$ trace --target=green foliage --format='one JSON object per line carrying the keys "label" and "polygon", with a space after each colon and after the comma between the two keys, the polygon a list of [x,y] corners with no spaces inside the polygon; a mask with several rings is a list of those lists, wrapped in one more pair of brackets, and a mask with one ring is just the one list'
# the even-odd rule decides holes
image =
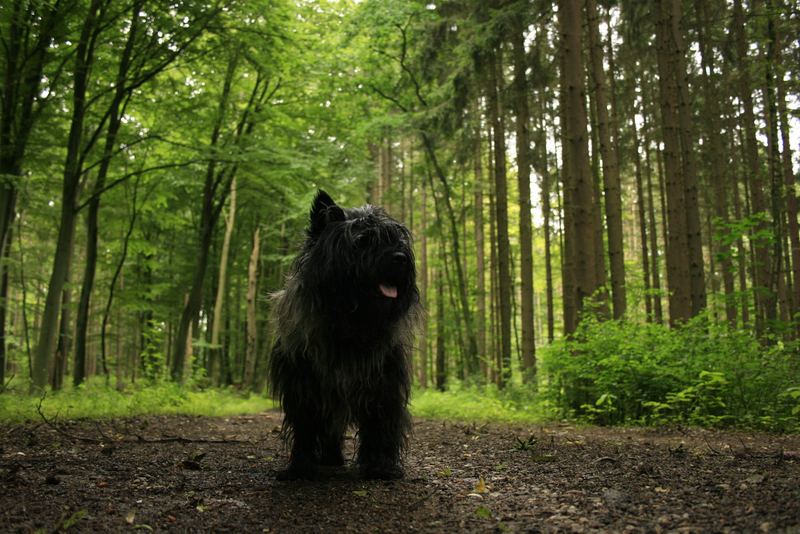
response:
{"label": "green foliage", "polygon": [[510,387],[500,391],[495,386],[477,387],[468,387],[455,383],[445,392],[429,389],[415,389],[412,394],[411,405],[412,414],[419,417],[464,421],[483,421],[517,423],[539,423],[545,420],[547,413],[544,407],[531,391],[520,387]]}
{"label": "green foliage", "polygon": [[243,394],[231,389],[217,389],[195,390],[169,382],[130,386],[123,392],[102,384],[100,380],[92,380],[76,388],[71,388],[48,394],[43,400],[39,397],[10,391],[0,395],[0,423],[15,423],[40,420],[37,408],[41,400],[41,411],[48,419],[109,418],[142,415],[169,414],[184,414],[214,416],[225,416],[263,411],[274,407],[271,400],[260,396]]}
{"label": "green foliage", "polygon": [[590,317],[584,320],[576,334],[567,340],[559,341],[542,351],[542,389],[545,400],[560,417],[577,418],[600,424],[652,424],[675,423],[706,426],[734,426],[786,431],[800,429],[800,384],[796,346],[780,343],[759,343],[751,333],[698,317],[681,328],[670,329],[665,326],[618,321],[599,321]]}

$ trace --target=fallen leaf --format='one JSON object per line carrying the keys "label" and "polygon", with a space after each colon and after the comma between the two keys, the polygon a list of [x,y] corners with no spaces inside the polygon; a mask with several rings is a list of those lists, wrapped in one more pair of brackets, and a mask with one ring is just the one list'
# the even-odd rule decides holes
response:
{"label": "fallen leaf", "polygon": [[125,519],[126,523],[133,525],[135,520],[135,511],[130,511],[126,514]]}
{"label": "fallen leaf", "polygon": [[487,486],[483,477],[480,477],[475,485],[473,489],[474,492],[480,494],[488,493],[490,491],[489,490]]}
{"label": "fallen leaf", "polygon": [[366,497],[368,493],[367,490],[355,490],[351,492],[356,496],[361,497]]}
{"label": "fallen leaf", "polygon": [[104,488],[109,486],[108,482],[104,481],[101,480],[96,483],[96,486],[99,488]]}

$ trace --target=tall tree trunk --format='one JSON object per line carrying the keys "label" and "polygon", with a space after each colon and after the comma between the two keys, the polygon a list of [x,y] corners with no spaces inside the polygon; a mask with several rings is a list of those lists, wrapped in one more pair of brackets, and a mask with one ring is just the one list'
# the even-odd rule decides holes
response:
{"label": "tall tree trunk", "polygon": [[[719,87],[718,77],[715,73],[714,52],[708,37],[712,21],[723,19],[724,13],[708,13],[713,6],[702,0],[695,0],[696,11],[701,19],[698,25],[698,39],[700,46],[704,100],[706,136],[704,147],[707,151],[707,161],[712,162],[709,166],[709,179],[713,186],[714,210],[717,219],[726,229],[729,221],[728,212],[728,184],[731,180],[727,175],[728,166],[720,163],[731,160],[725,152],[724,139],[721,124],[722,116],[719,104],[724,98]],[[736,305],[734,299],[734,283],[731,259],[732,253],[731,245],[727,240],[712,240],[716,253],[716,257],[720,258],[720,266],[725,296],[726,319],[731,326],[736,327]]]}
{"label": "tall tree trunk", "polygon": [[498,254],[498,274],[500,337],[500,354],[502,365],[500,373],[499,387],[504,387],[511,377],[511,295],[510,248],[508,224],[508,193],[505,155],[505,129],[500,101],[502,69],[502,51],[497,45],[489,54],[488,71],[487,103],[494,136],[494,167],[495,201]]}
{"label": "tall tree trunk", "polygon": [[[428,296],[429,288],[429,282],[428,245],[427,238],[428,216],[428,210],[427,187],[424,180],[420,183],[421,193],[421,230],[420,246],[421,250],[420,257],[420,298],[424,308],[428,310],[429,302]],[[428,367],[429,353],[428,349],[429,329],[428,313],[423,313],[421,322],[419,380],[421,387],[428,388]]]}
{"label": "tall tree trunk", "polygon": [[[756,136],[756,121],[754,111],[751,80],[749,75],[751,62],[748,57],[749,42],[747,37],[744,13],[741,0],[734,0],[732,28],[735,34],[738,77],[738,97],[742,106],[741,128],[744,132],[744,147],[751,207],[750,215],[766,214],[767,208],[763,190],[763,180],[758,161],[758,146]],[[755,261],[753,286],[756,304],[756,332],[763,333],[765,326],[765,319],[771,321],[776,318],[776,297],[770,285],[770,263],[769,240],[763,237],[769,233],[769,223],[762,218],[754,230],[755,240],[753,244]]]}
{"label": "tall tree trunk", "polygon": [[72,114],[67,143],[67,153],[64,167],[61,212],[56,249],[41,324],[38,343],[33,362],[33,387],[43,389],[48,381],[48,371],[51,364],[56,342],[57,325],[61,308],[62,293],[66,280],[73,243],[76,219],[76,202],[78,197],[82,172],[82,144],[86,111],[86,95],[90,72],[93,61],[95,44],[98,36],[99,16],[103,0],[92,0],[85,18],[76,50],[72,94]]}
{"label": "tall tree trunk", "polygon": [[257,225],[253,237],[252,253],[249,260],[248,269],[248,281],[246,297],[247,304],[246,323],[246,349],[245,370],[242,384],[244,388],[252,389],[255,385],[254,381],[258,349],[256,310],[258,265],[260,254],[260,229]]}
{"label": "tall tree trunk", "polygon": [[778,64],[780,54],[776,24],[774,18],[772,0],[766,0],[767,32],[766,54],[764,60],[765,74],[763,90],[764,100],[764,111],[766,124],[770,194],[770,207],[772,223],[772,251],[770,275],[770,289],[776,289],[784,311],[783,320],[788,320],[788,292],[782,272],[783,245],[784,235],[783,222],[784,218],[783,183],[780,152],[778,145],[778,116],[775,91],[775,71]]}
{"label": "tall tree trunk", "polygon": [[599,35],[597,6],[595,0],[586,0],[586,8],[588,23],[588,40],[591,62],[591,77],[594,85],[593,90],[595,99],[599,142],[599,151],[602,158],[605,207],[608,238],[608,251],[610,264],[613,311],[614,318],[620,318],[624,315],[626,308],[625,275],[621,196],[617,140],[612,138],[612,127],[610,123],[608,109],[609,100],[607,83],[603,65],[603,43]]}
{"label": "tall tree trunk", "polygon": [[698,180],[694,154],[695,147],[692,104],[689,90],[686,63],[687,52],[684,43],[682,24],[682,0],[669,0],[670,21],[668,43],[671,48],[670,53],[674,58],[674,73],[679,102],[678,111],[681,160],[685,193],[686,222],[690,285],[691,316],[695,316],[705,309],[707,300],[705,284],[705,271],[702,241],[702,235],[698,193]]}
{"label": "tall tree trunk", "polygon": [[223,305],[226,293],[227,271],[229,260],[230,243],[235,222],[237,194],[235,176],[231,183],[229,195],[230,199],[228,213],[225,219],[225,229],[220,257],[218,280],[212,321],[208,371],[210,379],[214,385],[219,385],[220,377],[220,361],[221,357],[220,332],[222,323]]}
{"label": "tall tree trunk", "polygon": [[[67,7],[62,1],[33,3],[22,0],[13,0],[5,9],[8,23],[7,30],[3,37],[2,55],[0,61],[3,67],[0,100],[0,176],[4,177],[0,184],[0,259],[7,256],[5,249],[10,246],[10,237],[15,215],[19,186],[23,181],[23,166],[30,134],[43,106],[47,104],[47,99],[39,99],[44,69],[50,58],[51,42]],[[38,386],[42,388],[47,381],[45,362],[30,366],[31,376],[36,366]],[[0,318],[7,316],[8,294],[8,284],[0,286]],[[0,265],[0,277],[7,279],[8,263],[3,261]],[[5,326],[0,331],[0,345],[6,346]],[[38,107],[38,113],[34,106],[35,102]],[[4,385],[0,379],[0,388]]]}
{"label": "tall tree trunk", "polygon": [[552,211],[550,199],[551,180],[548,162],[548,157],[546,140],[544,94],[538,98],[539,106],[539,130],[540,134],[538,144],[540,152],[540,183],[541,207],[543,218],[543,224],[545,263],[545,273],[547,321],[547,339],[550,344],[554,341],[554,332],[555,326],[552,263],[552,238],[551,221]]}
{"label": "tall tree trunk", "polygon": [[562,165],[570,179],[564,181],[566,215],[572,217],[572,224],[566,223],[566,230],[573,233],[572,244],[567,243],[567,254],[571,257],[574,267],[574,299],[578,316],[585,309],[600,287],[596,263],[596,230],[594,183],[589,160],[587,122],[585,107],[585,81],[582,48],[581,2],[577,0],[559,0],[558,20],[561,35],[564,105],[563,143],[568,147],[568,157]]}
{"label": "tall tree trunk", "polygon": [[485,261],[485,244],[483,206],[483,194],[484,180],[482,164],[482,150],[480,129],[476,128],[475,135],[474,171],[475,175],[474,184],[474,226],[476,249],[476,334],[480,364],[481,377],[486,377],[486,293],[485,278],[486,274]]}
{"label": "tall tree trunk", "polygon": [[637,211],[639,222],[640,243],[643,273],[643,282],[645,293],[645,309],[647,322],[653,322],[653,301],[650,289],[650,282],[651,278],[650,267],[646,211],[646,199],[644,193],[643,179],[640,158],[639,140],[635,118],[635,107],[631,120],[631,132],[633,140],[633,159],[634,163],[637,201]]}
{"label": "tall tree trunk", "polygon": [[108,122],[103,156],[98,170],[92,195],[89,201],[86,222],[87,234],[85,267],[76,320],[76,332],[75,361],[73,376],[73,384],[77,386],[83,381],[86,361],[87,339],[91,298],[96,272],[98,240],[98,224],[101,196],[105,188],[105,184],[111,160],[117,144],[116,140],[124,112],[126,98],[131,95],[126,86],[128,80],[134,46],[137,36],[140,20],[141,1],[137,0],[132,4],[131,21],[125,46],[121,55],[116,78],[113,98],[108,108]]}
{"label": "tall tree trunk", "polygon": [[675,38],[673,30],[674,14],[671,0],[667,0],[659,4],[658,20],[656,21],[657,37],[657,52],[659,76],[661,112],[662,122],[663,156],[666,178],[668,240],[667,247],[667,274],[669,289],[670,324],[676,325],[686,321],[692,316],[692,301],[687,216],[685,169],[681,161],[681,129],[679,116],[680,98],[680,91],[677,79],[680,74],[680,48],[672,45]]}
{"label": "tall tree trunk", "polygon": [[776,77],[776,82],[778,94],[777,99],[778,112],[780,120],[780,128],[782,147],[782,168],[786,198],[786,213],[788,220],[787,230],[790,245],[793,285],[793,315],[797,314],[800,309],[800,229],[798,225],[798,212],[797,187],[792,164],[792,151],[790,143],[790,128],[786,102],[786,83],[782,74]]}
{"label": "tall tree trunk", "polygon": [[[445,332],[444,324],[445,316],[444,309],[445,305],[444,300],[444,290],[445,276],[441,269],[436,271],[437,311],[436,344],[436,374],[435,378],[436,384],[436,388],[440,391],[444,391],[446,386],[446,378],[447,374],[446,363]],[[442,269],[444,264],[442,257]]]}
{"label": "tall tree trunk", "polygon": [[[643,134],[643,144],[648,210],[648,224],[649,228],[651,261],[650,265],[652,274],[653,302],[654,321],[658,324],[663,324],[663,314],[660,265],[660,257],[658,241],[658,228],[655,215],[656,210],[653,181],[653,173],[650,148],[651,144],[649,130],[647,105],[643,94],[642,116],[643,120],[642,130]],[[661,181],[659,174],[659,189]]]}
{"label": "tall tree trunk", "polygon": [[534,317],[533,251],[532,212],[530,174],[531,163],[529,126],[530,116],[528,104],[529,91],[526,75],[527,66],[524,43],[524,29],[521,18],[517,18],[512,33],[513,59],[514,66],[513,97],[514,109],[516,117],[516,133],[517,169],[519,200],[520,280],[521,340],[521,357],[523,370],[522,377],[525,382],[535,382],[536,368]]}

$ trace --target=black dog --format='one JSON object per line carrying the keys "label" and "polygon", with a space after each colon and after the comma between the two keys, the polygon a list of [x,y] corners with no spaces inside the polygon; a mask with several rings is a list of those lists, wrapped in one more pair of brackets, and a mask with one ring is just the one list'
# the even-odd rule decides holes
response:
{"label": "black dog", "polygon": [[294,263],[283,290],[275,294],[273,307],[277,338],[270,361],[270,378],[273,394],[279,399],[285,414],[283,426],[284,439],[292,444],[289,467],[278,473],[278,479],[316,478],[319,466],[340,466],[344,464],[342,444],[345,431],[352,424],[358,427],[357,465],[365,478],[395,479],[403,476],[401,461],[407,442],[410,420],[407,405],[410,383],[409,355],[419,302],[410,233],[405,226],[391,218],[380,208],[369,206],[347,209],[340,208],[325,191],[319,191],[312,205],[306,241]]}

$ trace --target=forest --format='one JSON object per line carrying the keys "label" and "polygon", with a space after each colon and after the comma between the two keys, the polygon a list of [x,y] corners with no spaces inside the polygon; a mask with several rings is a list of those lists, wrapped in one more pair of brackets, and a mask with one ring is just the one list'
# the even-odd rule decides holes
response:
{"label": "forest", "polygon": [[379,205],[412,229],[423,315],[412,358],[418,391],[471,389],[495,396],[532,399],[542,413],[603,423],[681,422],[791,430],[799,423],[800,237],[797,213],[798,123],[799,5],[788,0],[484,2],[282,1],[13,0],[0,7],[3,82],[0,115],[0,253],[0,383],[6,391],[54,391],[96,381],[115,387],[170,381],[202,388],[219,386],[264,393],[272,338],[269,295],[280,287],[307,227],[310,202],[318,189],[327,190],[342,206]]}
{"label": "forest", "polygon": [[[4,0],[0,5],[0,493],[0,531],[244,530],[249,531],[423,531],[674,532],[791,530],[800,524],[800,224],[800,1],[786,0]],[[413,425],[402,481],[275,482],[275,472],[288,458],[267,377],[276,336],[272,307],[309,230],[309,210],[320,189],[343,207],[379,205],[411,231],[421,309],[411,356]],[[361,437],[344,436],[346,458]]]}

